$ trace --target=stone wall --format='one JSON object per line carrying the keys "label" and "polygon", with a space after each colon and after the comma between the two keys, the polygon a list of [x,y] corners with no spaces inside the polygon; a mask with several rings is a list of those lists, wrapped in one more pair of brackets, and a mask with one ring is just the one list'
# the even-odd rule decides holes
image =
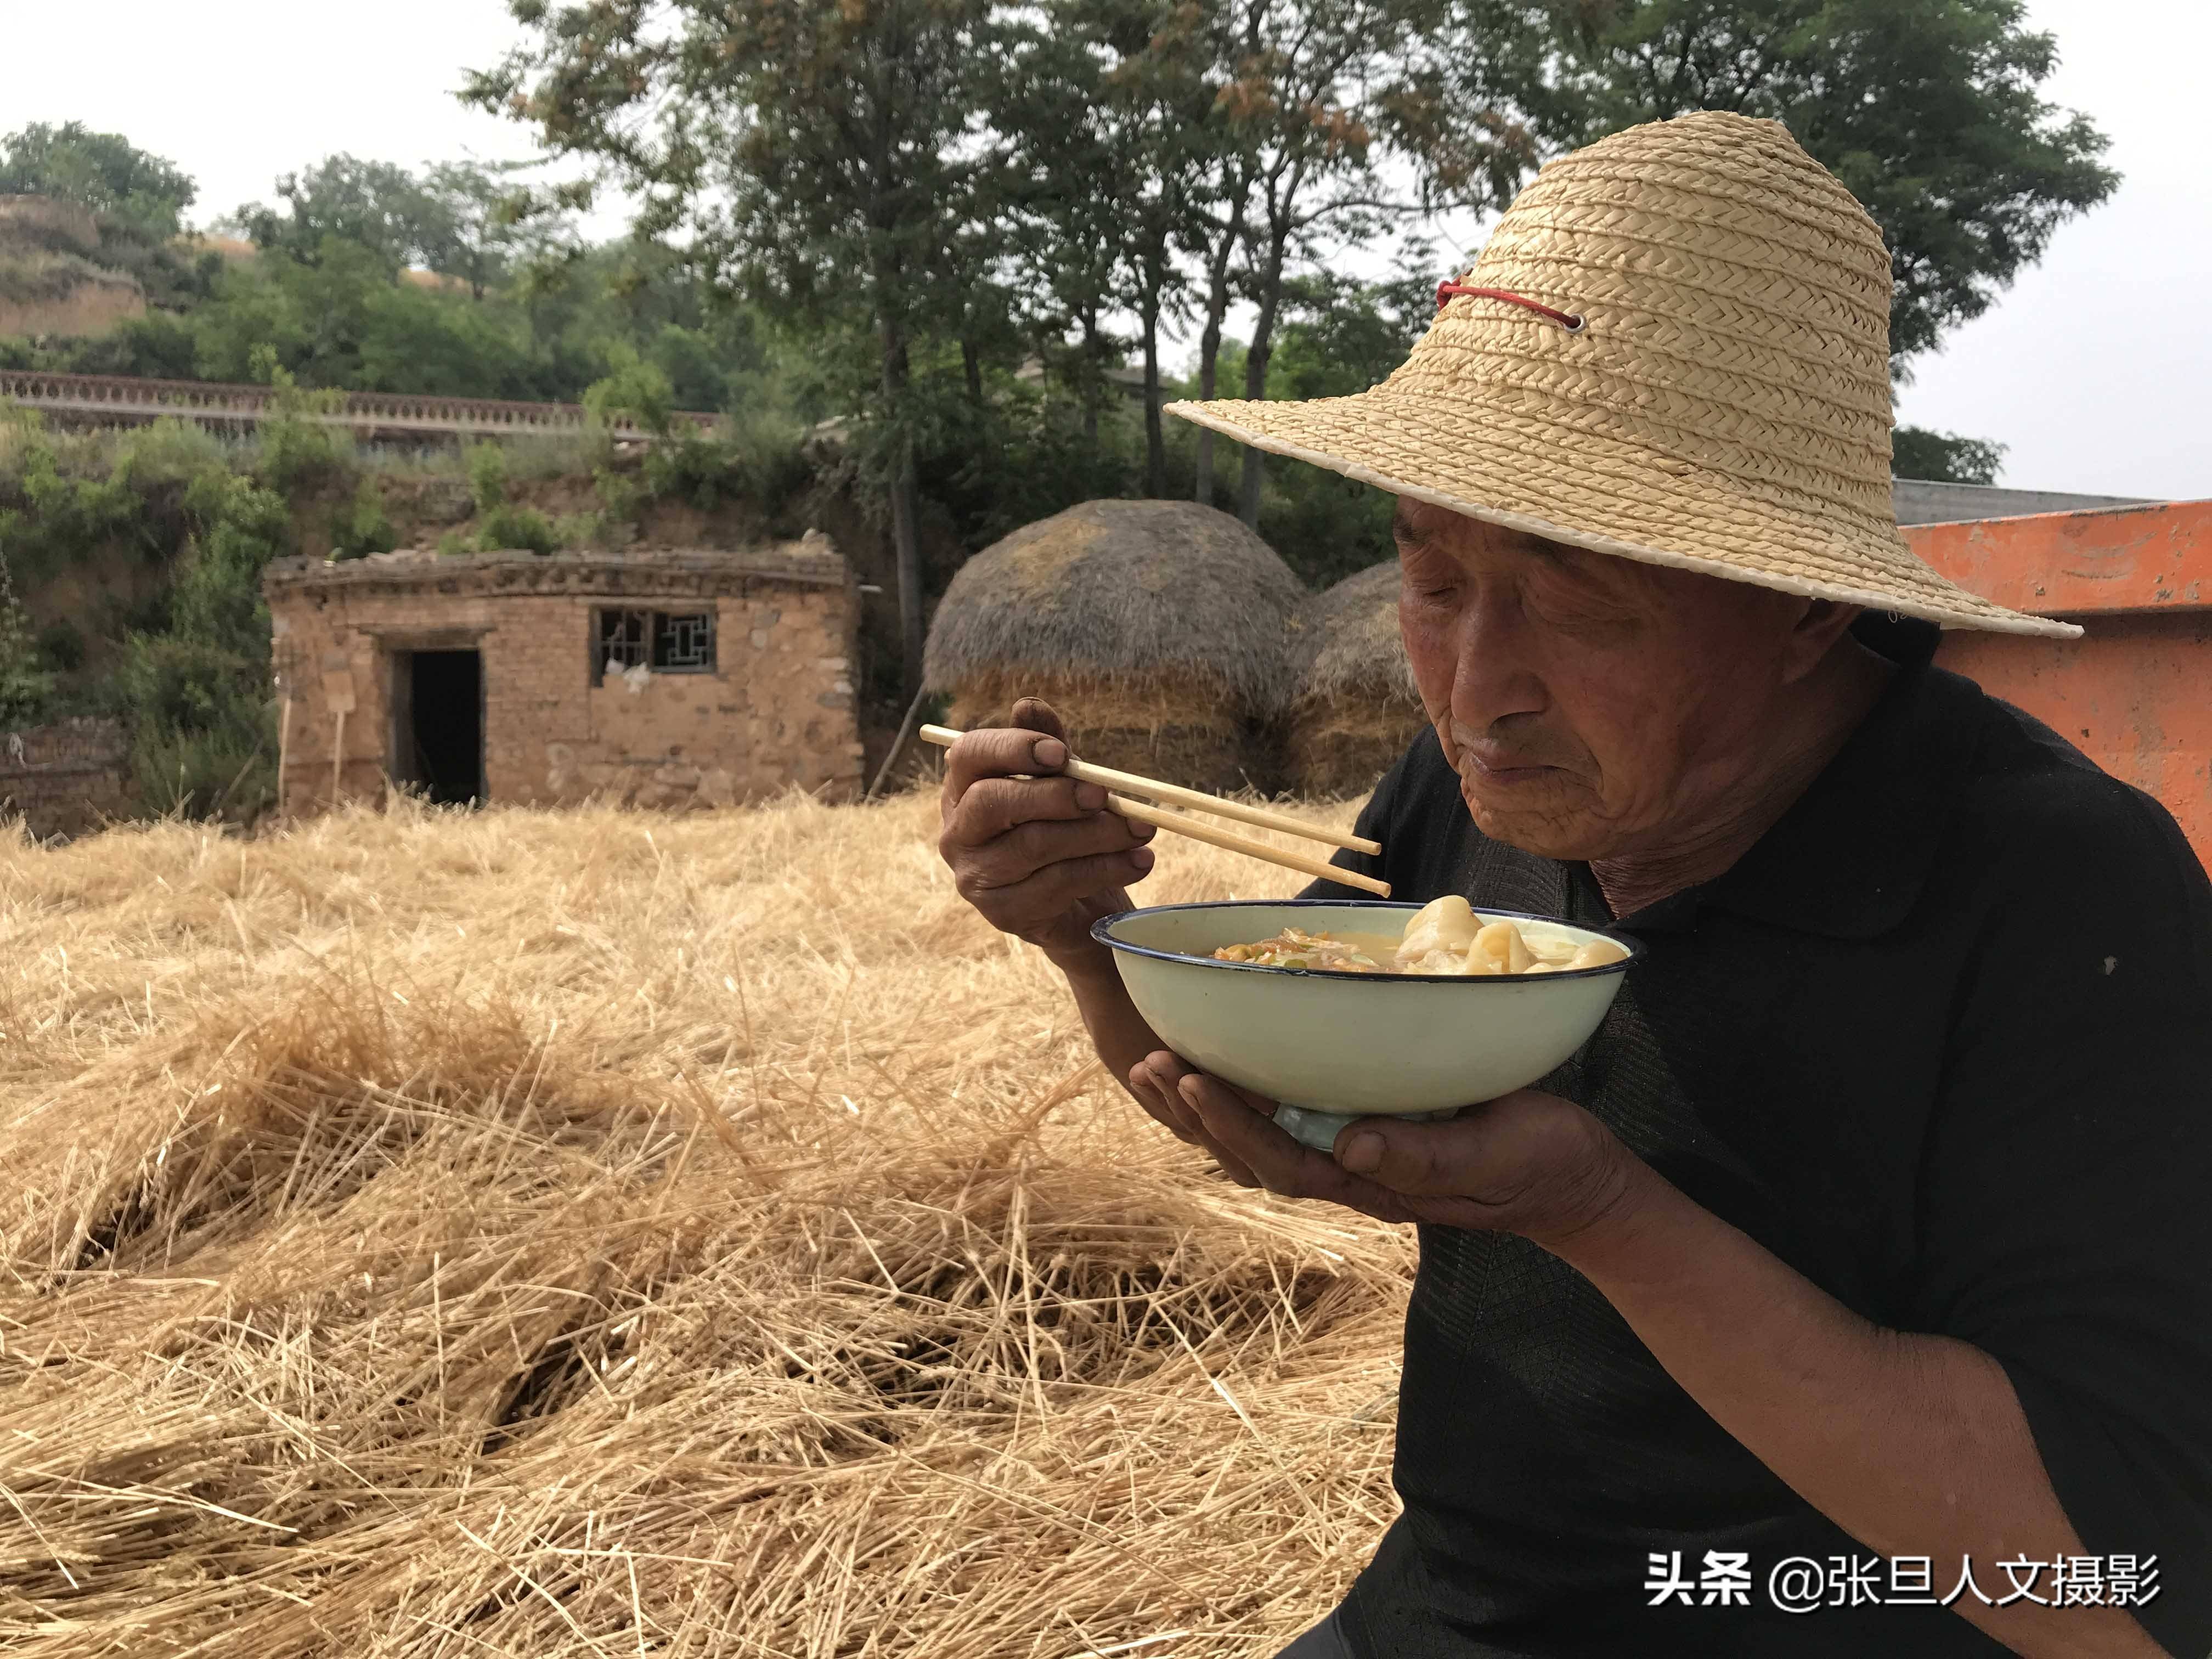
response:
{"label": "stone wall", "polygon": [[[793,784],[837,799],[858,794],[862,779],[852,677],[854,605],[848,573],[823,538],[753,553],[392,555],[338,564],[279,560],[265,577],[278,675],[291,707],[284,725],[283,810],[293,814],[325,810],[335,798],[381,798],[392,776],[403,776],[406,652],[467,648],[482,653],[483,793],[491,801],[550,805],[597,798],[655,808],[708,807],[762,799]],[[593,675],[593,612],[605,608],[714,614],[716,665],[712,672]],[[337,708],[350,696],[340,755]]]}
{"label": "stone wall", "polygon": [[131,806],[128,740],[119,721],[82,718],[12,732],[0,731],[0,818],[21,817],[33,836],[77,836],[98,829],[105,819],[122,816]]}

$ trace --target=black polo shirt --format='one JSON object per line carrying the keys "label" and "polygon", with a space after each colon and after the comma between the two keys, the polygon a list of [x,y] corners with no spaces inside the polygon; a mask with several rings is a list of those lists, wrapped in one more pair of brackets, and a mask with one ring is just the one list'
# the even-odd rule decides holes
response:
{"label": "black polo shirt", "polygon": [[[2168,1648],[2194,1659],[2212,1647],[2212,887],[2169,815],[2024,714],[1930,663],[1934,629],[1863,618],[1859,635],[1900,668],[1849,744],[1781,821],[1723,876],[1618,921],[1649,946],[1590,1044],[1542,1086],[1584,1105],[1674,1184],[1862,1315],[1887,1328],[1951,1335],[1988,1352],[2007,1369],[2063,1506],[2093,1556],[2156,1556],[2158,1595],[2134,1612]],[[1395,1480],[1405,1507],[1342,1609],[1346,1635],[1363,1659],[1462,1659],[1504,1655],[1969,1655],[2005,1651],[1946,1608],[1902,1605],[1886,1564],[1876,1602],[1787,1616],[1767,1599],[1768,1572],[1785,1559],[1871,1556],[1784,1485],[1683,1393],[1596,1290],[1561,1261],[1518,1237],[1425,1225],[1407,1323]],[[1475,830],[1432,734],[1424,733],[1381,784],[1358,823],[1385,851],[1338,860],[1388,878],[1401,899],[1461,893],[1481,905],[1614,924],[1589,869],[1516,852]],[[1649,1558],[1676,1552],[1695,1581],[1708,1550],[1747,1553],[1751,1606],[1650,1604]],[[1938,1596],[1957,1583],[1957,1561],[1930,1564]]]}

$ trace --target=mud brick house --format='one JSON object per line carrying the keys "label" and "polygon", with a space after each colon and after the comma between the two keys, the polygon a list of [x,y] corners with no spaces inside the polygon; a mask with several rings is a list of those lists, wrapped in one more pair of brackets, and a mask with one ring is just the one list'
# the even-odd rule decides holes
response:
{"label": "mud brick house", "polygon": [[861,763],[852,677],[856,595],[848,570],[825,538],[812,532],[801,542],[755,550],[441,556],[409,550],[338,563],[296,557],[273,562],[264,576],[283,716],[282,808],[289,815],[314,814],[347,799],[382,799],[389,784],[406,784],[440,803],[570,804],[593,796],[641,806],[703,807],[760,799],[794,784],[838,799],[859,793]]}

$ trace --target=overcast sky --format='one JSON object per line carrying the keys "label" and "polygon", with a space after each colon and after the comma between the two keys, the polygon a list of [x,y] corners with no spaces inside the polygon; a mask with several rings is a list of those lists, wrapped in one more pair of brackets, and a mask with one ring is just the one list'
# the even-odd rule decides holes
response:
{"label": "overcast sky", "polygon": [[[2031,21],[2057,34],[2063,62],[2046,94],[2090,115],[2113,142],[2108,159],[2125,179],[2112,203],[2058,229],[2043,264],[2025,273],[1985,317],[1957,331],[1899,394],[1899,419],[2007,444],[2002,482],[2018,486],[2161,497],[2212,497],[2212,168],[2203,161],[2204,64],[2212,62],[2212,4],[2204,0],[2029,0]],[[528,159],[536,154],[526,128],[459,106],[451,95],[467,68],[489,65],[517,36],[502,0],[383,0],[372,9],[302,4],[300,0],[0,0],[10,72],[0,94],[0,132],[34,121],[82,120],[175,161],[199,181],[201,222],[270,193],[275,175],[338,151],[413,166],[446,158]],[[611,212],[592,228],[604,236],[622,228]]]}

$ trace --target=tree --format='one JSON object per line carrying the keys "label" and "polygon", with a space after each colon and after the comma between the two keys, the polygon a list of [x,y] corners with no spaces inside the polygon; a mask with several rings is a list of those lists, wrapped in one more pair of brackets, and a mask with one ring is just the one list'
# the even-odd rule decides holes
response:
{"label": "tree", "polygon": [[417,185],[422,196],[434,212],[422,216],[423,245],[418,251],[422,264],[432,271],[466,282],[472,298],[481,302],[488,289],[503,277],[514,252],[526,240],[525,220],[532,204],[529,195],[513,187],[509,180],[530,164],[509,163],[489,168],[476,163],[448,161],[428,166]]}
{"label": "tree", "polygon": [[[1208,159],[1197,194],[1202,207],[1202,226],[1193,250],[1202,261],[1206,279],[1203,326],[1198,362],[1199,397],[1209,400],[1216,395],[1225,317],[1236,291],[1236,257],[1242,248],[1257,161],[1247,149],[1233,143],[1218,149]],[[1211,504],[1213,497],[1212,468],[1215,431],[1201,427],[1197,433],[1193,496],[1199,502]]]}
{"label": "tree", "polygon": [[[1227,81],[1216,98],[1233,131],[1248,143],[1254,160],[1243,251],[1244,290],[1257,312],[1246,356],[1244,397],[1261,399],[1290,261],[1328,230],[1346,237],[1370,232],[1408,205],[1389,198],[1378,171],[1381,106],[1417,39],[1440,21],[1427,0],[1240,0]],[[1239,516],[1256,526],[1263,473],[1261,452],[1246,448],[1239,494]]]}
{"label": "tree", "polygon": [[1089,442],[1096,445],[1099,408],[1115,393],[1105,373],[1118,362],[1124,343],[1109,326],[1130,233],[1130,210],[1142,188],[1143,166],[1117,139],[1104,100],[1105,70],[1111,50],[1094,33],[1098,16],[1078,0],[1022,27],[1000,83],[988,92],[994,128],[1015,135],[1006,183],[1013,252],[1030,297],[1024,308],[1045,369],[1077,394]]}
{"label": "tree", "polygon": [[[1273,340],[1294,261],[1328,244],[1368,237],[1410,212],[1416,204],[1386,185],[1381,164],[1387,155],[1407,161],[1420,201],[1486,208],[1506,200],[1534,154],[1534,139],[1504,112],[1534,66],[1513,52],[1488,56],[1495,39],[1516,46],[1522,38],[1477,12],[1492,0],[1234,0],[1225,77],[1215,102],[1242,149],[1242,290],[1257,313],[1244,363],[1246,398],[1264,398]],[[1247,448],[1239,491],[1240,516],[1257,524],[1264,468],[1261,452]]]}
{"label": "tree", "polygon": [[338,154],[299,173],[280,175],[276,186],[283,208],[246,204],[233,216],[259,248],[284,253],[301,264],[314,265],[325,259],[332,243],[365,249],[395,281],[410,264],[428,264],[439,251],[453,248],[463,234],[453,222],[448,202],[434,195],[408,168]]}
{"label": "tree", "polygon": [[888,496],[898,578],[905,677],[909,693],[919,679],[923,623],[914,438],[920,422],[914,367],[921,347],[950,332],[960,308],[935,252],[974,222],[981,179],[996,164],[992,137],[974,118],[999,69],[996,20],[988,0],[605,0],[557,7],[544,0],[510,0],[510,9],[532,38],[496,68],[470,76],[468,100],[535,125],[554,151],[595,158],[647,202],[640,228],[654,236],[683,227],[699,268],[717,283],[822,330],[868,329],[876,346],[867,456]]}
{"label": "tree", "polygon": [[1221,79],[1221,7],[1218,0],[1055,0],[1020,62],[1030,94],[1025,105],[996,112],[1015,149],[1027,187],[1021,204],[1048,229],[1040,263],[1083,324],[1087,402],[1111,394],[1099,381],[1111,344],[1092,313],[1101,302],[1133,315],[1143,370],[1147,494],[1166,493],[1166,455],[1161,422],[1160,332],[1163,324],[1182,317],[1190,279],[1180,256],[1212,245],[1206,189],[1227,126],[1213,116]]}
{"label": "tree", "polygon": [[1982,313],[2019,270],[2039,258],[2057,224],[2109,197],[2118,177],[2099,162],[2107,142],[2083,116],[2058,110],[2038,94],[2057,60],[2053,37],[2025,29],[2023,0],[1469,0],[1486,60],[1504,64],[1544,143],[1570,149],[1625,126],[1697,109],[1721,109],[1778,119],[1857,196],[1880,225],[1891,249],[1894,283],[1891,345],[1896,364],[1932,348],[1948,328]]}
{"label": "tree", "polygon": [[1354,395],[1380,382],[1400,366],[1433,318],[1437,276],[1426,269],[1431,251],[1424,244],[1406,251],[1415,274],[1386,283],[1364,283],[1319,271],[1285,281],[1280,339],[1268,367],[1267,397],[1297,399]]}
{"label": "tree", "polygon": [[1892,472],[1899,478],[1985,485],[1995,484],[2005,448],[2003,445],[1918,428],[1898,427],[1893,433]]}
{"label": "tree", "polygon": [[182,213],[197,198],[196,182],[172,162],[132,146],[121,134],[94,132],[80,122],[58,125],[33,124],[0,140],[0,194],[43,195],[74,202],[115,219],[151,241],[166,241],[179,234]]}

